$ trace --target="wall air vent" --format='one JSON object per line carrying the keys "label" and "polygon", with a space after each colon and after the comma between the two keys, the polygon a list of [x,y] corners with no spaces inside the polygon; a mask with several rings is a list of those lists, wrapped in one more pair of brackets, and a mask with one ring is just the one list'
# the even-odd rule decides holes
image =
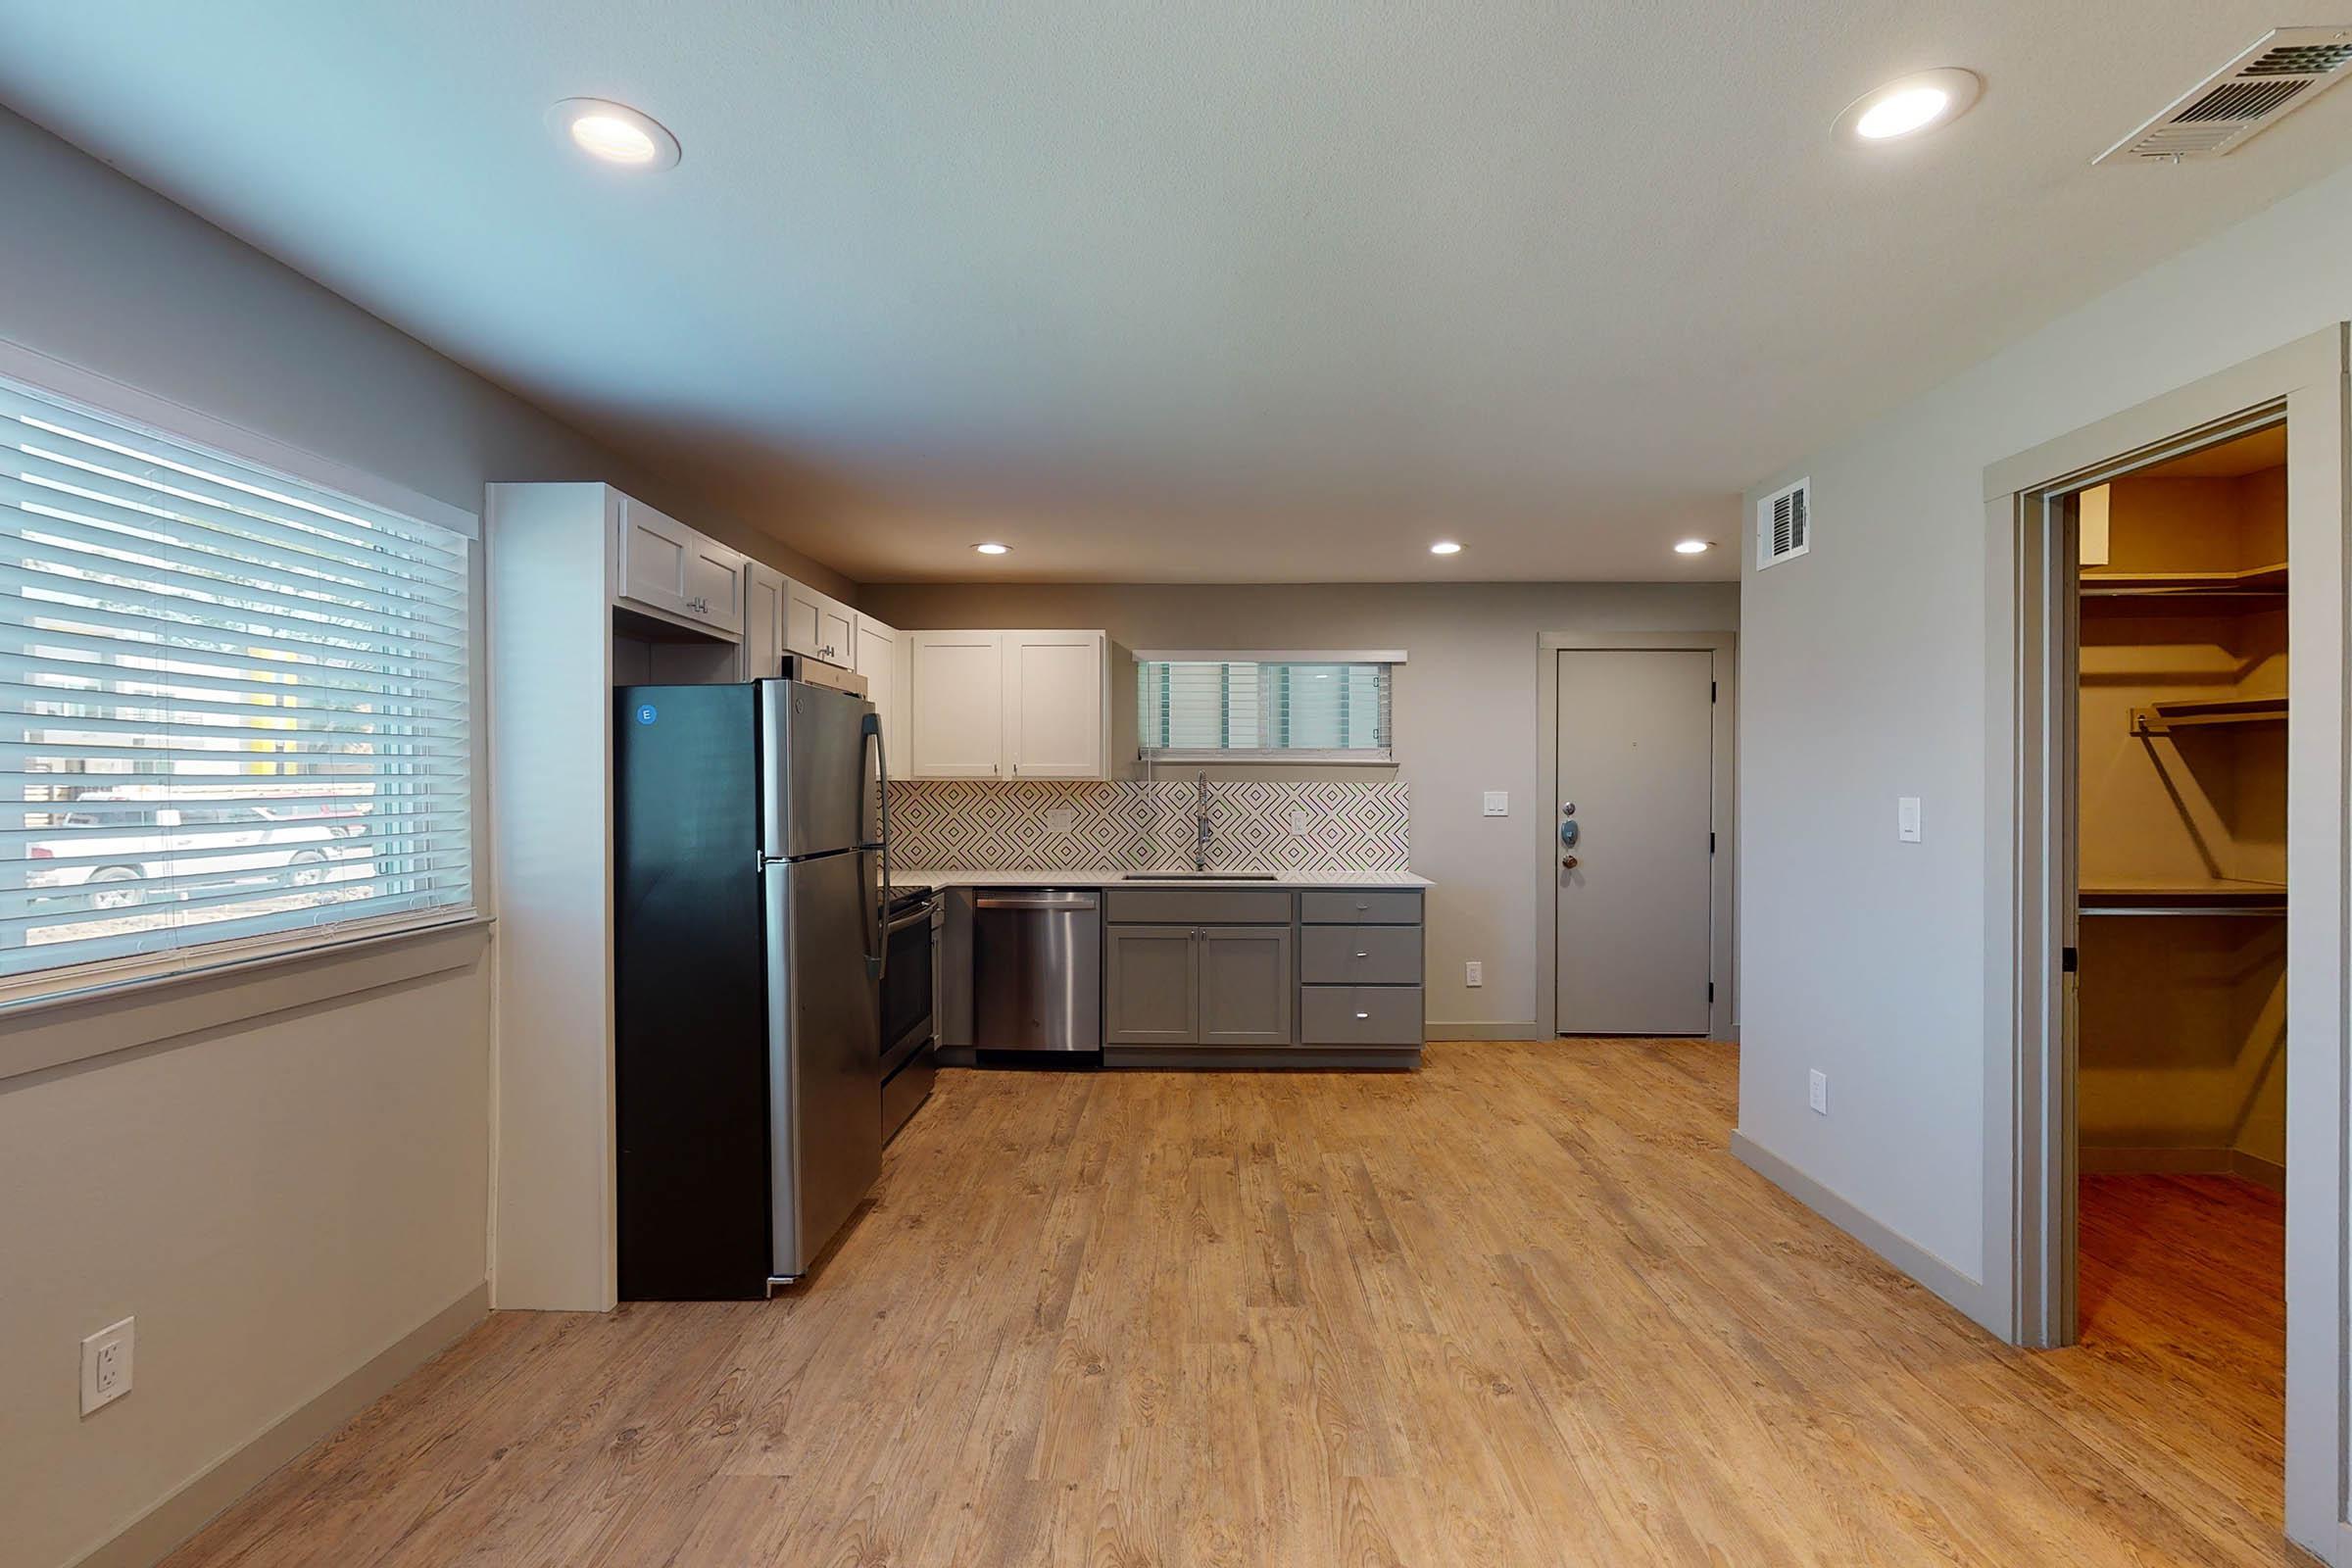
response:
{"label": "wall air vent", "polygon": [[1761,569],[1808,553],[1811,537],[1810,479],[1806,478],[1762,497],[1756,506],[1757,566]]}
{"label": "wall air vent", "polygon": [[2352,27],[2284,27],[2273,30],[2095,159],[2093,164],[2166,162],[2221,157],[2232,151],[2338,79],[2352,61]]}

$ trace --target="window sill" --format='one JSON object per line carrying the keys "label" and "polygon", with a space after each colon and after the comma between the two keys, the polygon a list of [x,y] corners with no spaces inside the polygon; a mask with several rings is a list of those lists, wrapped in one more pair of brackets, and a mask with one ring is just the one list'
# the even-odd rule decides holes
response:
{"label": "window sill", "polygon": [[26,999],[0,1007],[0,1081],[104,1056],[190,1034],[236,1025],[275,1013],[474,964],[486,948],[494,920],[474,915],[439,923],[360,937],[340,943],[234,959],[213,966]]}

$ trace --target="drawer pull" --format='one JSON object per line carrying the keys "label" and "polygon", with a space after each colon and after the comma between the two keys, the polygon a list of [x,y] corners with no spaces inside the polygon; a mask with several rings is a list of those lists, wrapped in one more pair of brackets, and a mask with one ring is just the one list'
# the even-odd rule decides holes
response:
{"label": "drawer pull", "polygon": [[1358,951],[1353,954],[1354,958],[1361,959],[1367,958],[1371,956],[1365,951]]}
{"label": "drawer pull", "polygon": [[1358,1011],[1353,1015],[1360,1020],[1368,1020],[1370,1016],[1369,1011]]}

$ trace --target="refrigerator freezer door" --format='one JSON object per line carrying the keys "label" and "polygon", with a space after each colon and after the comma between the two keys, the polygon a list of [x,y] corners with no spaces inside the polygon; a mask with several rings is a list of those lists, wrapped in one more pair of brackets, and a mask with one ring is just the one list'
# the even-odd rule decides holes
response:
{"label": "refrigerator freezer door", "polygon": [[852,849],[873,842],[876,836],[869,819],[868,753],[861,722],[872,707],[860,698],[797,681],[779,680],[758,682],[761,711],[762,853],[769,858],[793,858]]}
{"label": "refrigerator freezer door", "polygon": [[779,1279],[799,1279],[829,1243],[879,1176],[881,1152],[878,999],[865,967],[866,912],[874,905],[873,853],[860,850],[768,864],[763,874],[770,972],[769,1008],[773,1273]]}

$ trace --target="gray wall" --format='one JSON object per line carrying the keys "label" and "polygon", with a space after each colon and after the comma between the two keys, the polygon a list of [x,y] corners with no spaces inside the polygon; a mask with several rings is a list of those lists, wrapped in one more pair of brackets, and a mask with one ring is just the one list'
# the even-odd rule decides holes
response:
{"label": "gray wall", "polygon": [[[1102,628],[1122,648],[1403,648],[1409,657],[1395,686],[1396,769],[1256,769],[1263,776],[1396,777],[1412,788],[1412,868],[1436,881],[1429,900],[1429,1016],[1434,1031],[1523,1038],[1538,1017],[1540,912],[1552,885],[1550,862],[1535,851],[1533,812],[1549,817],[1539,740],[1538,639],[1544,633],[1736,628],[1737,587],[1725,584],[1197,585],[873,585],[864,590],[862,607],[891,624],[914,630],[979,627]],[[1113,705],[1118,740],[1132,757],[1135,725],[1131,680]],[[1499,819],[1481,816],[1482,791],[1508,790],[1512,815]],[[1463,963],[1483,958],[1487,984],[1476,990],[1463,985]]]}
{"label": "gray wall", "polygon": [[[1983,481],[1985,466],[2352,316],[2352,171],[2344,171],[2129,282],[1768,482],[1811,475],[1817,539],[1809,556],[1747,577],[1742,584],[1741,973],[1744,978],[1740,1124],[1749,1138],[1909,1242],[1981,1281],[1991,1246],[1984,1224],[1985,909],[1987,590]],[[1923,796],[1925,842],[1895,842],[1895,798]],[[1830,1115],[1812,1115],[1805,1101],[1809,1066],[1830,1073]]]}
{"label": "gray wall", "polygon": [[[485,1273],[492,1018],[485,964],[73,1067],[0,1082],[0,1470],[11,1504],[0,1515],[0,1558],[36,1567],[69,1561],[481,1284]],[[478,513],[487,479],[610,478],[782,566],[839,590],[842,580],[604,453],[564,426],[24,122],[0,111],[0,337]],[[135,1392],[85,1421],[76,1415],[75,1346],[81,1337],[132,1312],[139,1318]]]}

